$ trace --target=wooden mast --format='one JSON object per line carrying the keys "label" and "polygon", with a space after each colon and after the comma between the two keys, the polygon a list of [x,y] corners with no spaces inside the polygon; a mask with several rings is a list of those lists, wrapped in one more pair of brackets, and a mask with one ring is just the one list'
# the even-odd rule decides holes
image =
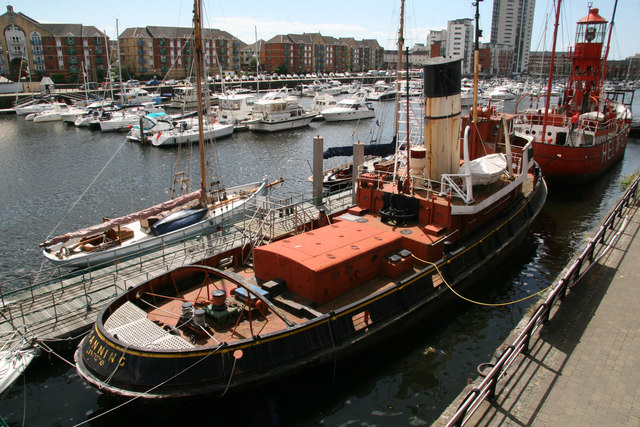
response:
{"label": "wooden mast", "polygon": [[404,20],[404,0],[401,0],[400,19],[400,23],[398,35],[398,52],[397,67],[396,90],[397,94],[396,107],[395,134],[397,139],[399,123],[399,119],[400,85],[400,76],[402,68],[402,58],[404,42],[403,34]]}
{"label": "wooden mast", "polygon": [[540,137],[540,142],[545,143],[546,127],[548,118],[550,101],[550,97],[552,85],[554,69],[556,46],[560,12],[561,0],[558,0],[557,8],[554,26],[554,32],[550,65],[549,75],[547,89],[545,103],[545,109],[544,114],[542,131]]}
{"label": "wooden mast", "polygon": [[201,180],[201,188],[204,193],[202,204],[206,204],[206,196],[207,186],[206,171],[204,155],[204,139],[203,135],[204,129],[203,106],[202,91],[202,34],[201,11],[201,0],[194,0],[194,33],[196,69],[196,79],[197,99],[198,115],[199,137],[200,158]]}

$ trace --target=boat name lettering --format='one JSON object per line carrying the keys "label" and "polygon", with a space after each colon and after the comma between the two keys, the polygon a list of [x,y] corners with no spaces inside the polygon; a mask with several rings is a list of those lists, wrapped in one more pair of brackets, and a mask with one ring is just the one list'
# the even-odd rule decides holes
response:
{"label": "boat name lettering", "polygon": [[90,345],[86,347],[85,354],[90,357],[97,363],[102,367],[105,363],[105,362],[111,365],[117,363],[121,366],[124,366],[125,360],[124,355],[121,357],[119,357],[118,353],[106,347],[92,334],[89,340]]}

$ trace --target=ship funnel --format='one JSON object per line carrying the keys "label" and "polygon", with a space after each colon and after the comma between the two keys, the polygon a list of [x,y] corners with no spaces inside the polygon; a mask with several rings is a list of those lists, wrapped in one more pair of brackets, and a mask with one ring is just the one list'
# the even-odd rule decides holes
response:
{"label": "ship funnel", "polygon": [[425,130],[424,135],[426,151],[426,166],[424,170],[425,179],[440,180],[442,174],[458,173],[460,157],[461,89],[461,60],[443,60],[424,66],[424,87],[425,101],[424,116]]}

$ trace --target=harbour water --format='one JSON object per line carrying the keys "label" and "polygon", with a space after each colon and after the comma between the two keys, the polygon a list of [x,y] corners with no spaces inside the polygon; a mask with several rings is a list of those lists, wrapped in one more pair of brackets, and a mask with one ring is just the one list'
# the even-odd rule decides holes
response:
{"label": "harbour water", "polygon": [[[476,365],[486,361],[536,299],[491,308],[461,301],[427,323],[375,350],[374,354],[329,366],[259,389],[220,398],[211,397],[182,402],[158,404],[112,399],[85,385],[75,373],[75,369],[51,354],[39,358],[0,403],[0,416],[10,425],[112,425],[136,421],[142,425],[199,422],[233,425],[430,425],[476,373]],[[9,286],[13,278],[48,267],[43,261],[37,245],[54,230],[63,232],[154,204],[167,199],[178,151],[162,149],[125,142],[124,134],[104,134],[59,123],[31,123],[14,116],[0,116],[0,285]],[[466,296],[479,302],[500,303],[518,300],[549,286],[581,244],[584,236],[596,225],[623,192],[618,180],[640,169],[640,140],[630,139],[624,158],[603,176],[583,188],[552,191],[541,217],[536,221],[523,246],[508,265],[486,278],[482,291]],[[393,102],[377,103],[378,118],[356,123],[333,123],[313,122],[309,128],[273,134],[238,133],[216,144],[223,181],[227,186],[259,180],[265,175],[286,180],[278,195],[310,192],[312,137],[322,135],[326,147],[374,139],[389,141],[393,132]],[[182,151],[182,157],[197,157],[196,148]],[[72,348],[59,355],[72,361]],[[334,159],[324,165],[334,166],[346,159]],[[199,179],[194,165],[194,187]]]}

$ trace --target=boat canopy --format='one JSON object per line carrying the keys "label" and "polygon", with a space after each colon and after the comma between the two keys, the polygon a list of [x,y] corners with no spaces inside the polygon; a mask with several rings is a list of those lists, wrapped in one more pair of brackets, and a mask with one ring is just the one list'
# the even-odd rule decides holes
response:
{"label": "boat canopy", "polygon": [[99,233],[104,232],[117,226],[127,224],[133,221],[143,219],[169,210],[205,196],[204,190],[198,190],[153,206],[138,212],[133,213],[120,217],[109,220],[97,225],[64,234],[53,238],[42,243],[41,246],[47,247],[61,242],[65,242],[74,238],[81,238],[91,236]]}

